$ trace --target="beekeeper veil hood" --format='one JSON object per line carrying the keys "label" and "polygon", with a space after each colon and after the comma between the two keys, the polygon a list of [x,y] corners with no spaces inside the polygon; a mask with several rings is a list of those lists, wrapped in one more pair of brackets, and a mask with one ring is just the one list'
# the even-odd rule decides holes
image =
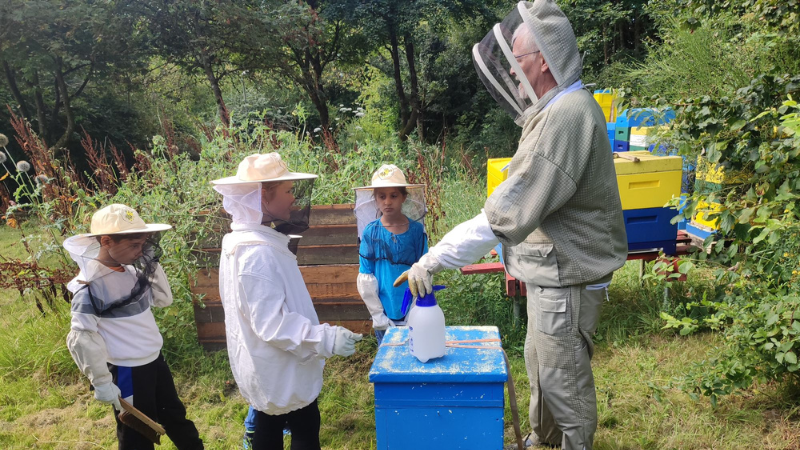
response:
{"label": "beekeeper veil hood", "polygon": [[[246,157],[239,165],[236,175],[212,181],[215,190],[223,195],[223,207],[232,217],[234,224],[264,224],[284,234],[300,233],[308,229],[309,223],[313,185],[317,175],[290,171],[277,152],[266,154],[254,154]],[[271,198],[264,198],[265,191]]]}
{"label": "beekeeper veil hood", "polygon": [[[546,94],[550,98],[579,80],[581,73],[581,60],[573,30],[568,19],[553,0],[536,0],[532,2],[519,2],[511,13],[500,23],[496,24],[480,43],[475,44],[472,51],[473,62],[480,78],[492,96],[514,119],[520,127],[529,115],[536,110],[535,105]],[[543,92],[536,93],[537,78],[543,75],[531,69],[530,61],[537,57],[545,60],[557,85],[555,93]],[[525,74],[526,65],[529,73]]]}
{"label": "beekeeper veil hood", "polygon": [[[125,315],[126,307],[136,308],[135,304],[151,290],[151,278],[157,269],[162,250],[158,244],[160,232],[172,228],[167,224],[146,224],[132,208],[119,204],[112,204],[96,212],[92,218],[90,233],[76,235],[65,240],[63,245],[80,269],[79,275],[69,283],[68,288],[73,292],[85,289],[88,293],[93,312],[100,317],[112,317],[120,314]],[[120,292],[98,281],[112,273],[128,272],[135,281],[130,291]]]}

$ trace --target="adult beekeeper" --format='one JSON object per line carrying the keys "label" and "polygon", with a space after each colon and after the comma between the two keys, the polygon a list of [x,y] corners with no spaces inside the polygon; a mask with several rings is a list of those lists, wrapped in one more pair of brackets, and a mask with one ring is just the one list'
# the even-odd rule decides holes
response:
{"label": "adult beekeeper", "polygon": [[477,72],[492,95],[523,129],[517,150],[509,166],[508,177],[486,201],[483,211],[476,217],[455,227],[408,271],[409,286],[420,295],[431,291],[433,273],[470,264],[501,242],[507,272],[528,284],[528,328],[525,346],[525,360],[530,383],[530,445],[556,445],[569,450],[591,449],[597,422],[596,394],[590,362],[593,352],[592,335],[596,330],[601,304],[614,271],[626,261],[627,244],[611,149],[607,137],[603,111],[580,81],[581,59],[571,24],[553,0],[522,1],[473,48],[472,55]]}

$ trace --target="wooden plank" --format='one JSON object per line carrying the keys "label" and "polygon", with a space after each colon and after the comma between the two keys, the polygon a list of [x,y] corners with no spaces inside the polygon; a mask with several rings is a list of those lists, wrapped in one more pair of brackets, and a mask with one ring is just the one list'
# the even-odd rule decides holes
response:
{"label": "wooden plank", "polygon": [[517,292],[517,280],[506,272],[505,275],[507,297],[512,297],[516,296]]}
{"label": "wooden plank", "polygon": [[356,333],[360,333],[366,335],[372,334],[372,320],[354,320],[352,321],[346,321],[326,322],[331,325],[335,325],[342,326]]}
{"label": "wooden plank", "polygon": [[359,262],[358,244],[343,245],[299,246],[297,254],[297,260],[299,265],[317,265],[340,264],[354,264]]}
{"label": "wooden plank", "polygon": [[[297,259],[299,265],[318,265],[341,264],[355,264],[359,262],[358,244],[325,245],[320,245],[298,246]],[[192,251],[192,253],[196,256],[200,265],[207,268],[214,267],[218,267],[221,248],[206,248]]]}
{"label": "wooden plank", "polygon": [[196,286],[207,287],[211,287],[218,288],[219,272],[219,268],[213,268],[199,269],[195,274],[194,281],[196,282]]}
{"label": "wooden plank", "polygon": [[228,349],[226,342],[209,342],[199,341],[201,345],[206,352],[214,352]]}
{"label": "wooden plank", "polygon": [[213,323],[198,323],[197,325],[198,339],[202,342],[225,342],[226,337],[225,332],[225,322],[215,322]]}
{"label": "wooden plank", "polygon": [[338,204],[334,205],[318,205],[312,206],[312,210],[309,218],[311,226],[320,225],[329,225],[356,224],[356,219],[353,213],[354,204]]}
{"label": "wooden plank", "polygon": [[332,264],[334,265],[312,266],[300,266],[301,273],[306,284],[323,283],[355,282],[358,275],[359,264]]}
{"label": "wooden plank", "polygon": [[224,310],[220,300],[205,299],[202,301],[193,301],[195,319],[198,324],[207,323],[224,322]]}
{"label": "wooden plank", "polygon": [[[353,283],[339,284],[319,284],[307,285],[312,300],[315,304],[320,303],[352,302],[361,301],[361,297],[358,293],[355,281]],[[212,302],[221,302],[218,287],[207,287],[193,286],[190,291],[195,295],[198,300],[207,305]]]}
{"label": "wooden plank", "polygon": [[343,303],[345,302],[327,303],[315,303],[314,306],[321,323],[332,321],[366,320],[370,320],[370,314],[363,302],[355,302]]}
{"label": "wooden plank", "polygon": [[[335,264],[334,265],[314,266],[299,266],[300,271],[306,284],[339,282],[348,282],[356,279],[358,275],[359,264]],[[195,281],[198,286],[213,287],[218,287],[219,273],[219,268],[198,269],[195,276]]]}
{"label": "wooden plank", "polygon": [[357,231],[357,226],[354,222],[353,224],[340,224],[311,226],[309,229],[302,233],[302,237],[299,242],[299,246],[322,245],[353,244],[358,244]]}
{"label": "wooden plank", "polygon": [[465,266],[460,269],[462,274],[467,275],[480,274],[493,273],[497,273],[504,272],[505,270],[504,264],[499,262],[492,262],[490,263],[482,263]]}

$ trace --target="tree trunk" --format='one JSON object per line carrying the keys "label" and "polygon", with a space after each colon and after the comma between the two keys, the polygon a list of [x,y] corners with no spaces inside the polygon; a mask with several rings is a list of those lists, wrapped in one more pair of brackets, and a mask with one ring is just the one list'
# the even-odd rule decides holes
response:
{"label": "tree trunk", "polygon": [[311,74],[305,74],[306,81],[303,85],[316,109],[320,118],[321,128],[327,131],[330,126],[330,119],[328,109],[327,100],[324,95],[313,80],[309,79]]}
{"label": "tree trunk", "polygon": [[404,34],[404,43],[407,63],[409,68],[411,91],[410,101],[413,113],[417,116],[414,122],[409,121],[405,128],[409,131],[404,132],[404,136],[410,132],[416,124],[419,138],[421,142],[424,142],[424,129],[422,125],[424,119],[419,91],[418,77],[415,65],[415,53],[413,40],[410,34]]}
{"label": "tree trunk", "polygon": [[70,102],[70,98],[65,80],[64,79],[62,68],[63,68],[63,61],[61,57],[57,57],[55,74],[57,85],[62,95],[65,115],[67,120],[66,129],[62,135],[53,146],[56,152],[61,153],[75,130],[75,124],[74,117]]}
{"label": "tree trunk", "polygon": [[50,141],[47,131],[46,116],[46,109],[43,98],[38,72],[34,72],[34,79],[35,101],[37,113],[37,119],[39,127],[39,137],[44,140],[45,143]]}
{"label": "tree trunk", "polygon": [[228,111],[223,98],[218,77],[214,74],[212,66],[205,53],[203,56],[203,68],[208,81],[210,84],[216,100],[221,121],[226,128],[230,127],[230,120]]}
{"label": "tree trunk", "polygon": [[410,118],[408,100],[404,92],[400,63],[398,39],[394,30],[390,28],[390,42],[391,46],[390,51],[393,63],[393,71],[396,89],[400,105],[400,138],[404,141],[408,132],[403,132],[407,126]]}
{"label": "tree trunk", "polygon": [[330,127],[330,121],[328,109],[327,97],[322,84],[323,68],[318,54],[313,56],[308,48],[306,51],[306,58],[312,70],[306,76],[312,84],[313,96],[316,100],[313,100],[320,116],[321,125],[325,131]]}
{"label": "tree trunk", "polygon": [[7,61],[3,60],[2,63],[6,78],[10,87],[10,89],[14,98],[19,105],[19,110],[20,112],[26,120],[31,121],[31,117],[25,101],[18,87],[16,82],[16,78]]}

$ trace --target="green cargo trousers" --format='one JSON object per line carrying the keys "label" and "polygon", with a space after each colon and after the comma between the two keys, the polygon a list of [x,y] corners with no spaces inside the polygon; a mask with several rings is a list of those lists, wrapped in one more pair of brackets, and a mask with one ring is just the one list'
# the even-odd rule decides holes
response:
{"label": "green cargo trousers", "polygon": [[596,330],[602,302],[606,297],[605,284],[612,279],[609,275],[606,279],[584,285],[556,288],[529,286],[527,296],[528,325],[525,346],[525,360],[531,393],[529,417],[533,433],[530,437],[534,444],[561,445],[564,450],[591,450],[597,425],[597,409],[595,387],[590,363],[594,350],[592,336]]}

